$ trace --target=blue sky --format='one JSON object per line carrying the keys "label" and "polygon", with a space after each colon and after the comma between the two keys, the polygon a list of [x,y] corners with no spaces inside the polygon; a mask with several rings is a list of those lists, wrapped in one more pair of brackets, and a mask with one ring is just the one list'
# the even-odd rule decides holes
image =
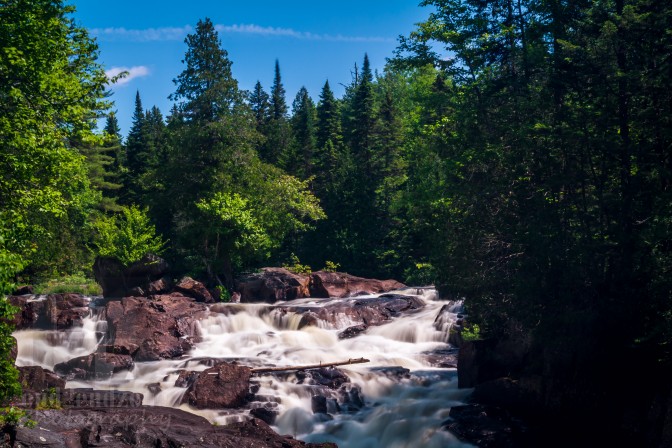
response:
{"label": "blue sky", "polygon": [[100,49],[99,60],[111,74],[124,68],[132,74],[121,83],[112,87],[114,101],[124,137],[130,127],[135,92],[139,89],[145,109],[156,104],[166,116],[172,103],[167,98],[174,90],[173,80],[183,69],[182,61],[186,48],[184,38],[201,18],[209,17],[217,26],[222,44],[233,63],[232,70],[242,89],[250,90],[258,79],[268,92],[272,83],[274,64],[278,58],[289,106],[300,87],[305,85],[313,99],[317,100],[322,86],[327,78],[338,96],[343,93],[342,85],[350,82],[354,63],[361,65],[364,53],[368,53],[373,68],[381,71],[397,44],[397,35],[406,35],[429,14],[429,10],[418,6],[419,0],[265,1],[247,1],[166,0],[162,1],[120,0],[105,2],[98,0],[73,0],[76,20],[97,39]]}

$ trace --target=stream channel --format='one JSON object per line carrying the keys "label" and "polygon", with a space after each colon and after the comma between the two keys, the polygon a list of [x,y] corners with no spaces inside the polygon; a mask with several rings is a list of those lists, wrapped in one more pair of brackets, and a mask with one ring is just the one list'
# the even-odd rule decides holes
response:
{"label": "stream channel", "polygon": [[[135,363],[133,370],[120,372],[105,380],[91,381],[67,381],[66,388],[110,389],[143,393],[143,405],[176,407],[205,417],[213,423],[221,425],[248,418],[252,407],[264,407],[278,414],[272,427],[281,434],[289,434],[308,442],[336,442],[340,448],[470,447],[440,427],[449,417],[450,407],[462,404],[472,390],[457,389],[457,370],[444,359],[454,359],[456,349],[447,343],[449,329],[457,318],[461,303],[439,301],[435,290],[408,288],[394,293],[418,296],[426,305],[419,310],[393,319],[383,325],[371,327],[351,338],[339,339],[339,332],[356,324],[343,314],[332,323],[319,321],[317,326],[298,327],[303,315],[278,311],[275,306],[264,304],[229,304],[229,313],[210,312],[198,322],[201,341],[182,359]],[[264,365],[289,366],[336,362],[361,357],[369,359],[369,363],[338,367],[350,379],[336,390],[302,384],[301,373],[266,374],[253,376],[258,389],[252,402],[245,409],[199,410],[180,402],[187,388],[174,386],[180,370],[203,371],[217,361],[235,361],[253,367]],[[13,333],[18,341],[17,366],[37,365],[52,370],[56,364],[94,352],[106,332],[106,321],[99,318],[101,309],[94,298],[91,302],[91,311],[82,326],[63,331],[41,330],[23,330]],[[320,307],[330,299],[300,299],[290,302],[283,302],[282,306]],[[325,396],[327,412],[314,412],[315,394]],[[160,392],[151,393],[147,385],[160,385]],[[37,295],[33,300],[45,300]]]}

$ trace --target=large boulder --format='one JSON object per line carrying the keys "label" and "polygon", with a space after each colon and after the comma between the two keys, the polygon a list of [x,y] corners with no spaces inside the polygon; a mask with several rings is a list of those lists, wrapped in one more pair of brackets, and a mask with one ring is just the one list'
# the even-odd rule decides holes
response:
{"label": "large boulder", "polygon": [[190,277],[184,277],[175,285],[174,290],[179,293],[192,298],[199,302],[210,303],[215,303],[214,299],[204,284],[195,280]]}
{"label": "large boulder", "polygon": [[233,408],[241,406],[249,401],[249,393],[251,372],[251,368],[231,363],[222,363],[202,372],[190,387],[182,400],[199,409],[210,409]]}
{"label": "large boulder", "polygon": [[318,271],[311,274],[310,279],[310,297],[323,298],[337,297],[341,298],[364,294],[377,294],[403,288],[406,286],[395,280],[385,280],[369,279],[358,277],[346,273],[334,272]]}
{"label": "large boulder", "polygon": [[135,361],[152,361],[180,357],[189,351],[198,339],[196,320],[206,311],[206,305],[196,302],[191,298],[173,294],[153,296],[147,298],[127,297],[119,301],[111,301],[107,303],[104,313],[108,326],[104,349],[113,348],[113,352],[130,354]]}
{"label": "large boulder", "polygon": [[310,295],[309,283],[311,278],[305,275],[295,274],[283,268],[263,268],[260,273],[255,273],[241,279],[236,282],[236,290],[240,295],[240,302],[260,302],[273,303],[277,301],[284,301],[307,297]]}
{"label": "large boulder", "polygon": [[169,265],[162,258],[148,253],[140,260],[128,266],[113,257],[96,257],[93,268],[95,278],[103,290],[103,296],[107,298],[117,298],[132,295],[138,296],[165,293],[169,291],[172,286],[170,279],[167,275],[169,271]]}
{"label": "large boulder", "polygon": [[35,411],[31,412],[31,418],[40,424],[33,428],[21,427],[17,429],[15,446],[34,447],[91,447],[96,446],[145,448],[168,447],[237,448],[294,448],[298,447],[319,448],[337,448],[333,443],[314,444],[302,442],[291,437],[278,435],[265,423],[258,419],[254,419],[225,426],[214,425],[203,417],[178,409],[149,406],[141,406],[130,408],[103,407],[92,409],[70,409],[66,412],[55,410]]}
{"label": "large boulder", "polygon": [[75,379],[81,380],[104,379],[108,378],[113,374],[125,370],[132,370],[134,364],[130,355],[118,354],[101,352],[103,353],[94,353],[69,360],[69,361],[54,365],[54,371],[70,380]]}

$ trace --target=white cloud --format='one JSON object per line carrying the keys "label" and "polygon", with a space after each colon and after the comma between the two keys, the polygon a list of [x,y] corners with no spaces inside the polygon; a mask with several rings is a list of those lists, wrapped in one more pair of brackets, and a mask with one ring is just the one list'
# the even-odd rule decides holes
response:
{"label": "white cloud", "polygon": [[189,33],[193,31],[192,26],[187,25],[182,27],[170,27],[139,29],[129,29],[122,27],[94,28],[89,30],[92,36],[106,40],[116,40],[137,42],[181,40]]}
{"label": "white cloud", "polygon": [[111,80],[113,78],[124,72],[127,72],[126,76],[120,78],[112,85],[117,86],[121,86],[126,84],[130,82],[131,80],[149,75],[150,73],[149,69],[145,66],[135,66],[131,67],[113,67],[105,72],[107,78]]}
{"label": "white cloud", "polygon": [[[341,42],[392,42],[394,38],[374,36],[353,36],[322,34],[295,30],[290,28],[268,27],[252,24],[236,24],[232,25],[215,25],[217,31],[224,34],[229,33],[268,36],[276,36],[307,40],[317,40]],[[182,40],[188,33],[195,31],[191,26],[187,25],[182,27],[171,27],[140,29],[112,28],[94,28],[89,31],[95,37],[106,40],[117,40],[137,42]]]}

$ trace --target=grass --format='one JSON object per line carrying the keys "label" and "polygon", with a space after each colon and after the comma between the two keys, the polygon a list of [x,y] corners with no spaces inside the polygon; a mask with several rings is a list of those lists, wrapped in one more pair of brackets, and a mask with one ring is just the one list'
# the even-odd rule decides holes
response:
{"label": "grass", "polygon": [[77,273],[65,276],[55,279],[51,279],[36,285],[34,289],[36,294],[78,293],[89,296],[102,295],[102,290],[95,280],[88,278],[82,273]]}

